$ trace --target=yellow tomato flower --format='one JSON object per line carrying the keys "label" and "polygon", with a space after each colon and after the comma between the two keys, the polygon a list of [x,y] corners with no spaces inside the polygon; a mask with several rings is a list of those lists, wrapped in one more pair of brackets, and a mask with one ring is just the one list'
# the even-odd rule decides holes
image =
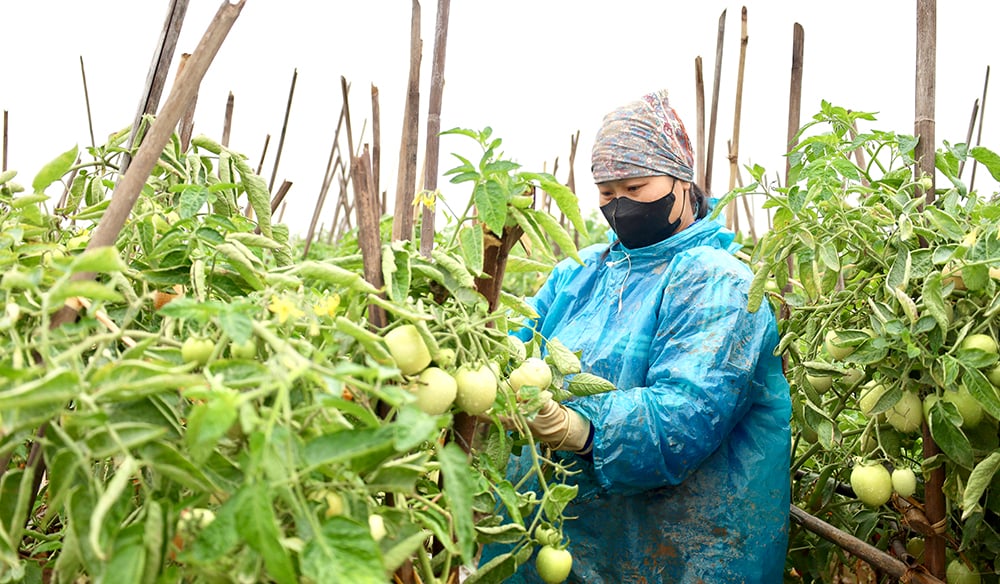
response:
{"label": "yellow tomato flower", "polygon": [[284,297],[272,296],[271,302],[268,308],[272,312],[278,317],[279,323],[284,324],[290,318],[298,318],[306,314],[287,298]]}
{"label": "yellow tomato flower", "polygon": [[341,300],[339,294],[334,293],[326,297],[313,305],[314,313],[318,316],[327,316],[332,318],[336,316],[336,312],[339,306]]}

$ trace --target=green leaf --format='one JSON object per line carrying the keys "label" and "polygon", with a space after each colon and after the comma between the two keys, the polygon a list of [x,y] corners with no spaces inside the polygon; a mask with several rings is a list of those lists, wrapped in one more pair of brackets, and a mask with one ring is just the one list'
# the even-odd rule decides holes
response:
{"label": "green leaf", "polygon": [[930,429],[932,437],[945,455],[954,462],[967,469],[971,469],[973,465],[973,454],[972,447],[968,439],[953,418],[947,415],[944,406],[955,407],[951,404],[944,404],[940,400],[932,406],[930,414]]}
{"label": "green leaf", "polygon": [[934,206],[927,206],[924,211],[930,224],[938,231],[953,241],[960,241],[965,237],[966,233],[958,221],[948,214]]}
{"label": "green leaf", "polygon": [[240,540],[240,533],[237,523],[245,520],[244,514],[245,503],[252,495],[250,485],[245,485],[233,494],[219,509],[214,520],[199,532],[189,548],[185,549],[180,559],[189,558],[201,563],[208,563],[215,562],[235,548]]}
{"label": "green leaf", "polygon": [[488,562],[477,568],[477,571],[464,580],[464,584],[500,584],[506,581],[516,573],[518,565],[518,559],[513,553],[509,552],[495,557]]}
{"label": "green leaf", "polygon": [[970,149],[969,154],[970,156],[984,165],[994,179],[1000,181],[1000,155],[985,147],[977,146]]}
{"label": "green leaf", "polygon": [[818,254],[822,262],[832,271],[839,272],[841,268],[840,263],[840,255],[836,247],[833,243],[828,241],[818,247]]}
{"label": "green leaf", "polygon": [[390,425],[377,428],[368,428],[352,430],[343,430],[314,438],[305,444],[303,455],[307,466],[317,466],[339,464],[348,465],[357,472],[364,472],[372,469],[394,453],[394,443],[396,439],[396,432]]}
{"label": "green leaf", "polygon": [[579,357],[571,351],[561,342],[557,338],[553,337],[546,344],[546,349],[551,360],[557,371],[564,375],[569,375],[581,372],[581,365]]}
{"label": "green leaf", "polygon": [[524,172],[519,175],[529,180],[536,180],[543,191],[549,194],[555,201],[558,207],[579,233],[583,234],[587,233],[586,226],[581,214],[578,197],[571,189],[557,181],[554,176],[546,173],[530,173]]}
{"label": "green leaf", "polygon": [[409,293],[412,279],[412,272],[410,262],[410,254],[397,243],[384,245],[382,252],[382,272],[385,285],[390,299],[396,301],[402,301],[406,299]]}
{"label": "green leaf", "polygon": [[599,376],[589,373],[583,372],[572,376],[570,379],[566,389],[572,394],[580,397],[602,393],[615,390],[616,388],[612,382]]}
{"label": "green leaf", "polygon": [[898,250],[895,260],[886,277],[886,285],[888,289],[896,288],[905,290],[909,281],[911,264],[909,249],[902,245]]}
{"label": "green leaf", "polygon": [[1000,418],[1000,397],[995,386],[978,369],[966,367],[964,371],[963,382],[969,392],[984,409],[988,413],[995,418]]}
{"label": "green leaf", "polygon": [[933,317],[941,331],[947,331],[950,325],[950,319],[942,292],[942,280],[940,274],[936,273],[924,280],[922,291],[922,296],[925,310]]}
{"label": "green leaf", "polygon": [[526,208],[525,213],[533,216],[539,225],[553,240],[558,245],[562,252],[575,260],[583,266],[582,260],[578,254],[575,243],[571,235],[560,225],[556,219],[546,212]]}
{"label": "green leaf", "polygon": [[484,237],[482,229],[478,226],[464,226],[459,232],[459,244],[462,257],[471,272],[475,274],[480,274],[483,272],[484,250]]}
{"label": "green leaf", "polygon": [[74,145],[71,149],[61,154],[44,166],[34,178],[32,184],[33,191],[36,193],[42,193],[53,183],[57,181],[68,172],[76,160],[78,155],[78,146]]}
{"label": "green leaf", "polygon": [[1000,450],[996,450],[975,466],[967,480],[962,502],[963,511],[962,520],[966,520],[971,514],[980,509],[979,500],[990,485],[994,477],[1000,470]]}
{"label": "green leaf", "polygon": [[[243,343],[247,341],[252,337],[253,331],[253,319],[244,312],[233,309],[224,309],[219,313],[218,318],[220,327],[230,339],[237,343]],[[226,308],[233,308],[231,305]]]}
{"label": "green leaf", "polygon": [[473,512],[473,503],[475,491],[475,480],[467,459],[467,454],[454,442],[447,444],[439,450],[438,457],[444,482],[444,495],[452,515],[452,521],[460,552],[465,562],[471,562],[475,551],[475,532]]}
{"label": "green leaf", "polygon": [[408,451],[433,438],[438,428],[438,418],[427,414],[415,407],[404,407],[399,410],[396,419],[396,423],[391,424],[395,431],[394,447],[397,451],[402,452]]}
{"label": "green leaf", "polygon": [[203,185],[186,185],[181,192],[178,205],[178,213],[182,219],[193,217],[198,213],[208,200],[210,194],[207,188]]}
{"label": "green leaf", "polygon": [[507,214],[507,194],[502,186],[494,180],[490,180],[484,183],[477,184],[473,193],[473,200],[478,214],[488,229],[498,236],[502,234]]}
{"label": "green leaf", "polygon": [[0,412],[5,412],[51,405],[65,404],[77,397],[86,388],[80,382],[80,378],[76,372],[65,369],[55,369],[47,373],[45,377],[4,389],[0,393]]}
{"label": "green leaf", "polygon": [[124,302],[124,297],[115,290],[111,284],[104,284],[91,280],[64,280],[55,286],[49,293],[49,301],[52,306],[60,306],[72,297],[80,297],[94,301],[103,301],[115,303]]}
{"label": "green leaf", "polygon": [[243,504],[238,511],[240,520],[237,524],[237,530],[250,547],[262,556],[270,577],[280,584],[295,584],[297,580],[291,559],[287,551],[280,542],[282,536],[274,514],[274,504],[266,486],[262,484],[256,484],[245,487],[250,490],[243,500]]}
{"label": "green leaf", "polygon": [[234,393],[222,391],[213,391],[206,400],[194,406],[188,417],[188,429],[185,438],[191,457],[194,461],[200,463],[205,461],[213,451],[220,438],[222,438],[236,421],[238,416],[237,399]]}

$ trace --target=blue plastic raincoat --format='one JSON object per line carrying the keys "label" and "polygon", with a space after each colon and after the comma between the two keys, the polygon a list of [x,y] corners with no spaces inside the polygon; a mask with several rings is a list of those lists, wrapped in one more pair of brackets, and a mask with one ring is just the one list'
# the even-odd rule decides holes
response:
{"label": "blue plastic raincoat", "polygon": [[[564,514],[577,517],[564,523],[575,562],[568,581],[591,584],[658,583],[781,583],[786,552],[790,489],[790,398],[779,358],[772,354],[778,340],[775,318],[767,302],[753,314],[746,309],[752,272],[734,256],[733,234],[715,220],[703,219],[664,241],[638,250],[624,250],[620,244],[592,246],[581,251],[584,266],[570,259],[559,263],[531,303],[540,316],[532,325],[546,338],[557,338],[572,350],[582,351],[583,369],[613,381],[616,391],[566,402],[594,424],[593,461],[565,452],[555,453],[583,472],[568,478],[580,491]],[[507,582],[541,583],[532,560]],[[511,458],[510,476],[523,477],[529,454]],[[487,546],[483,561],[503,551],[500,546]]]}

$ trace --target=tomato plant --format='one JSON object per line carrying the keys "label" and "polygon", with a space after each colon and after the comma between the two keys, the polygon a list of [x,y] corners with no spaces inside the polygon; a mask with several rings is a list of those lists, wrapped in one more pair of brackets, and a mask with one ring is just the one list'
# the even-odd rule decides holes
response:
{"label": "tomato plant", "polygon": [[[921,535],[904,516],[914,503],[921,514],[932,507],[924,502],[942,497],[945,515],[927,520],[940,526],[943,535],[929,540],[962,557],[979,572],[991,573],[1000,562],[1000,511],[998,426],[1000,394],[989,376],[997,367],[997,341],[1000,336],[1000,282],[993,276],[1000,267],[1000,206],[993,197],[972,191],[960,177],[960,165],[966,161],[981,164],[995,176],[1000,176],[1000,158],[988,148],[946,143],[936,152],[936,167],[946,186],[925,193],[934,180],[914,173],[917,138],[903,133],[859,127],[877,121],[870,113],[849,110],[826,103],[803,129],[791,154],[787,185],[771,186],[760,166],[750,169],[756,183],[730,195],[762,191],[775,226],[753,245],[749,260],[756,272],[750,295],[752,309],[767,296],[781,307],[779,352],[786,358],[793,392],[793,502],[806,507],[840,529],[889,551],[889,542]],[[838,550],[793,524],[788,564],[805,579],[825,580],[845,567]],[[900,494],[909,493],[906,504],[892,498],[892,480],[886,468],[917,469],[915,484],[897,477]],[[813,380],[828,375],[834,379],[828,391]],[[849,482],[860,502],[843,498]],[[780,292],[766,290],[772,279]]]}

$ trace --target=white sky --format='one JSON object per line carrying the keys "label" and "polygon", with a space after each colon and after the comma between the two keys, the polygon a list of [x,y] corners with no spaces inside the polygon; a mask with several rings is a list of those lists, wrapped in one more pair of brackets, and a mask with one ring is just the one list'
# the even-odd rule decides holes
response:
{"label": "white sky", "polygon": [[[842,1],[748,0],[744,4],[720,1],[586,0],[451,0],[441,128],[492,126],[507,155],[529,170],[550,170],[558,156],[557,178],[566,181],[571,136],[581,131],[575,167],[578,193],[585,213],[597,208],[589,168],[591,141],[605,112],[664,86],[694,139],[695,112],[694,59],[702,56],[707,96],[710,100],[719,16],[726,9],[726,38],[714,159],[713,190],[720,195],[730,183],[725,144],[732,134],[742,6],[748,9],[749,36],[743,93],[740,164],[758,163],[783,176],[793,23],[801,23],[805,32],[802,122],[818,111],[822,99],[847,108],[878,112],[877,129],[914,132],[915,0]],[[371,142],[370,122],[363,137],[358,134],[371,115],[370,86],[379,88],[382,135],[382,188],[394,192],[409,57],[410,1],[248,0],[201,87],[194,131],[220,139],[227,94],[236,96],[230,147],[246,154],[256,168],[267,134],[272,135],[263,174],[270,179],[293,71],[299,70],[290,122],[275,184],[293,181],[284,218],[294,231],[305,232],[318,194],[341,106],[341,75],[351,84],[351,105],[355,142]],[[1,1],[3,80],[0,84],[0,108],[9,112],[8,168],[19,170],[19,182],[27,185],[44,163],[78,143],[82,150],[90,143],[79,60],[85,63],[96,140],[131,124],[168,5],[167,0]],[[981,97],[986,66],[996,64],[996,23],[1000,21],[1000,3],[991,0],[938,2],[936,141],[964,142],[974,101]],[[423,1],[420,147],[424,145],[437,2]],[[221,4],[220,0],[191,0],[176,55],[192,51]],[[994,89],[986,104],[981,144],[1000,151],[1000,117]],[[447,136],[441,140],[441,173],[455,165],[451,152],[477,157],[476,146],[465,137]],[[453,201],[468,195],[440,178],[438,184]],[[980,190],[996,188],[982,167],[975,177]]]}

